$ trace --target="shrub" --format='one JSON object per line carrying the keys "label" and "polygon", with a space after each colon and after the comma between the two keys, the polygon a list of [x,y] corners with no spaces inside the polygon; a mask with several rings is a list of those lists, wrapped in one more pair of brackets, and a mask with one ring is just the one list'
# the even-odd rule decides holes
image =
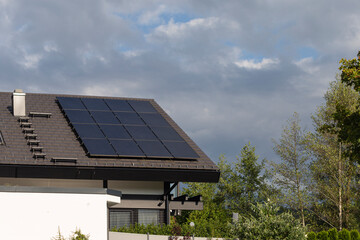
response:
{"label": "shrub", "polygon": [[339,240],[351,240],[350,230],[349,232],[347,229],[342,229],[344,230],[339,231],[338,236]]}
{"label": "shrub", "polygon": [[328,234],[328,232],[326,231],[322,231],[317,234],[317,239],[320,240],[328,240],[329,239]]}
{"label": "shrub", "polygon": [[333,228],[329,230],[328,231],[329,240],[338,240],[338,232],[336,228]]}
{"label": "shrub", "polygon": [[356,230],[352,230],[350,231],[351,239],[352,240],[360,240],[360,235],[358,231]]}
{"label": "shrub", "polygon": [[279,214],[279,208],[270,202],[267,202],[263,204],[252,205],[252,209],[254,212],[254,216],[246,217],[241,217],[238,222],[231,227],[231,231],[234,237],[241,239],[270,239],[293,240],[302,240],[306,239],[305,234],[305,230],[302,226],[300,222],[293,217],[290,213],[285,212]]}
{"label": "shrub", "polygon": [[309,232],[307,235],[307,240],[316,240],[316,233],[314,232]]}

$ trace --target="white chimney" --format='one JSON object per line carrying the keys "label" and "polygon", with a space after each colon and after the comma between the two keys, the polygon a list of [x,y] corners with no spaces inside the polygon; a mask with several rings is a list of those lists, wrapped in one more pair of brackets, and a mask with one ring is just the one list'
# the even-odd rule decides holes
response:
{"label": "white chimney", "polygon": [[18,117],[25,116],[26,116],[25,98],[26,94],[24,93],[22,89],[15,89],[13,93],[12,101],[13,109],[13,115]]}

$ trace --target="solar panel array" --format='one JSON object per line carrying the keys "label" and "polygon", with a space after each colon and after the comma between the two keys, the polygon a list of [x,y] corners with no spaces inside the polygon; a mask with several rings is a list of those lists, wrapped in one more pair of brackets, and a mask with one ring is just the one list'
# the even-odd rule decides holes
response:
{"label": "solar panel array", "polygon": [[153,106],[150,101],[89,98],[56,97],[63,111],[77,135],[85,147],[89,156],[99,157],[103,156],[110,157],[160,158],[181,159],[195,159],[200,157],[197,154]]}

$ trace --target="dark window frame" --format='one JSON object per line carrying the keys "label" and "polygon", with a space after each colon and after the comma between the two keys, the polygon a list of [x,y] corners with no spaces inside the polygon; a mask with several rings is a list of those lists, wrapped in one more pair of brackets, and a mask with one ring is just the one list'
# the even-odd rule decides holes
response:
{"label": "dark window frame", "polygon": [[139,210],[157,210],[159,215],[159,220],[158,224],[164,224],[165,222],[165,213],[164,209],[157,209],[139,208],[109,208],[108,223],[109,221],[109,230],[111,230],[111,217],[110,219],[111,212],[130,212],[130,224],[133,225],[136,223],[139,223]]}

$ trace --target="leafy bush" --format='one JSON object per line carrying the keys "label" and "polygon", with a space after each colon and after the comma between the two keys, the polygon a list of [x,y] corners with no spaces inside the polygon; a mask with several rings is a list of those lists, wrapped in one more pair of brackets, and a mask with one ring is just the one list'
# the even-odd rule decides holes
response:
{"label": "leafy bush", "polygon": [[329,239],[328,234],[328,232],[326,231],[322,231],[317,234],[317,239],[320,240],[328,240]]}
{"label": "leafy bush", "polygon": [[172,227],[173,226],[164,224],[158,225],[150,224],[146,225],[135,223],[134,225],[126,226],[121,227],[112,229],[112,231],[123,232],[132,233],[147,234],[147,233],[155,235],[171,235],[172,233]]}
{"label": "leafy bush", "polygon": [[316,240],[316,233],[314,232],[309,232],[307,235],[307,240]]}
{"label": "leafy bush", "polygon": [[278,214],[279,210],[280,209],[270,202],[267,202],[263,204],[252,205],[252,209],[254,212],[254,216],[246,217],[241,217],[238,222],[233,225],[231,229],[232,235],[237,238],[242,239],[271,239],[275,240],[279,239],[284,240],[302,240],[306,239],[305,234],[305,230],[302,226],[300,222],[294,218],[291,214],[286,212]]}
{"label": "leafy bush", "polygon": [[351,239],[352,240],[360,240],[360,235],[358,231],[356,230],[352,230],[350,231]]}
{"label": "leafy bush", "polygon": [[336,228],[333,228],[329,230],[328,231],[329,240],[338,240],[338,232]]}
{"label": "leafy bush", "polygon": [[344,230],[339,231],[338,236],[339,240],[351,240],[350,230],[349,232],[347,229],[342,229]]}
{"label": "leafy bush", "polygon": [[[89,240],[89,235],[86,235],[82,234],[80,229],[76,229],[73,233],[68,239],[71,240]],[[61,234],[60,229],[61,228],[58,228],[58,232],[56,236],[51,239],[54,240],[66,240],[66,238]]]}

